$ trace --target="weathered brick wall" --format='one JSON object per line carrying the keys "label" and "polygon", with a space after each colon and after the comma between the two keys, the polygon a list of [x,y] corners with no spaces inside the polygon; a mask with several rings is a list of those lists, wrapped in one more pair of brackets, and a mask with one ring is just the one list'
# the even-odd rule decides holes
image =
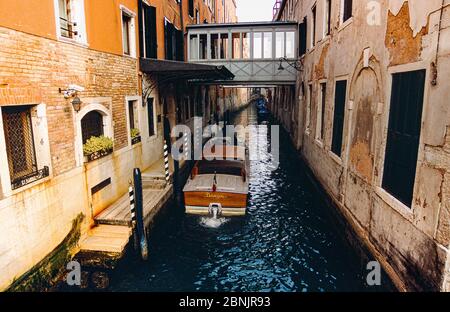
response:
{"label": "weathered brick wall", "polygon": [[81,99],[88,97],[112,97],[112,106],[115,150],[119,149],[127,145],[126,113],[125,108],[125,96],[138,94],[137,60],[133,58],[109,54],[92,50],[78,45],[50,40],[0,27],[0,105],[45,103],[47,107],[47,113],[53,172],[57,175],[71,169],[75,166],[74,127],[74,113],[71,104],[71,100],[65,100],[58,88],[66,89],[69,84],[76,84],[82,86],[87,90],[79,94]]}

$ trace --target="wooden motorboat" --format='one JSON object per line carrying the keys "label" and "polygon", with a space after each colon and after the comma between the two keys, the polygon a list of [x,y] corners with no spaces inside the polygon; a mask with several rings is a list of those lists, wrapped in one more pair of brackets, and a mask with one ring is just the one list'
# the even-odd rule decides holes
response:
{"label": "wooden motorboat", "polygon": [[247,200],[249,188],[249,173],[246,148],[238,146],[222,145],[224,146],[217,146],[209,153],[205,153],[203,160],[197,161],[194,166],[190,176],[183,190],[186,210],[186,214],[222,216],[241,216],[246,214]]}

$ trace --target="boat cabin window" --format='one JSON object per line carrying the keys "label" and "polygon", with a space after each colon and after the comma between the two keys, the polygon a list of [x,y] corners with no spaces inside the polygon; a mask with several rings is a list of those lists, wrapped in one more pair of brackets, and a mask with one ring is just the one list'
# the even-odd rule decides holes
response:
{"label": "boat cabin window", "polygon": [[197,164],[198,170],[198,174],[218,174],[237,176],[241,176],[244,169],[243,163],[238,161],[209,161],[203,160],[205,161],[201,161]]}

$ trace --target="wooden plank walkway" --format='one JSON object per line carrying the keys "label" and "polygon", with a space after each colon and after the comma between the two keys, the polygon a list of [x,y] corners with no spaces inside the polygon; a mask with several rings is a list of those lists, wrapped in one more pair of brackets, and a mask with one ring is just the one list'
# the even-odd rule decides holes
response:
{"label": "wooden plank walkway", "polygon": [[127,226],[98,225],[90,230],[87,238],[80,244],[80,249],[86,251],[94,251],[108,253],[122,253],[128,243],[129,239],[131,235],[131,229]]}
{"label": "wooden plank walkway", "polygon": [[[122,257],[128,244],[132,234],[130,204],[128,192],[94,218],[96,225],[89,231],[87,236],[80,244],[80,251],[76,256],[87,266],[105,268],[113,268]],[[173,172],[171,169],[170,181],[167,183],[164,172],[164,161],[160,160],[142,174],[143,186],[143,200],[144,222],[147,227],[152,223],[155,216],[173,194],[173,186],[171,183]],[[173,169],[172,162],[170,163]]]}
{"label": "wooden plank walkway", "polygon": [[[126,226],[131,226],[131,218],[129,196],[127,192],[126,194],[113,204],[98,215],[94,218],[97,224],[113,225]],[[165,190],[161,189],[143,189],[143,198],[144,216],[148,213],[157,202],[163,194]]]}

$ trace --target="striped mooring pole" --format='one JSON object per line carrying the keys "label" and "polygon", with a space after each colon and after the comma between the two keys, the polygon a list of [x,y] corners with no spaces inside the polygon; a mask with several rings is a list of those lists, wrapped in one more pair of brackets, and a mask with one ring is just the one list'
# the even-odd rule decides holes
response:
{"label": "striped mooring pole", "polygon": [[141,252],[141,256],[143,260],[148,260],[148,245],[144,222],[143,203],[142,176],[139,168],[135,168],[133,173],[134,179],[134,197],[136,217],[136,225],[137,231],[139,238],[139,243]]}
{"label": "striped mooring pole", "polygon": [[168,141],[164,140],[164,154],[165,172],[165,176],[166,182],[169,182],[170,178],[169,161],[169,155],[167,142]]}
{"label": "striped mooring pole", "polygon": [[186,132],[184,135],[184,145],[185,159],[188,160],[189,158],[189,154],[188,139],[188,135]]}
{"label": "striped mooring pole", "polygon": [[138,251],[139,246],[138,241],[138,235],[136,231],[136,213],[135,206],[134,189],[132,181],[130,179],[129,184],[129,195],[130,205],[131,221],[131,225],[133,234],[134,242],[134,249]]}

